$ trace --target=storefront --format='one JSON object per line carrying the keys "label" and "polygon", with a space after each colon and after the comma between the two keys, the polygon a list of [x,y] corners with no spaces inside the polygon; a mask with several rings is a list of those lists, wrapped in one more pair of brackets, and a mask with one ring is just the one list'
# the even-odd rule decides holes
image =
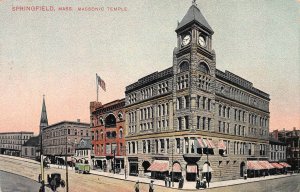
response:
{"label": "storefront", "polygon": [[167,160],[154,160],[152,164],[151,165],[148,170],[152,171],[151,172],[151,178],[157,179],[161,179],[161,180],[165,179],[165,177],[169,175],[169,161]]}

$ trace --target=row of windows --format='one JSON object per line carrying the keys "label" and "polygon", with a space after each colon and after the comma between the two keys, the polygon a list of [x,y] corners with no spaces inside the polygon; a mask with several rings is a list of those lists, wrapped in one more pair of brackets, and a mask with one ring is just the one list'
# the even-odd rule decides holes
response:
{"label": "row of windows", "polygon": [[271,159],[269,160],[274,161],[279,161],[285,159],[285,153],[283,152],[272,152],[270,153],[271,157],[270,156]]}
{"label": "row of windows", "polygon": [[121,155],[125,154],[125,149],[123,147],[123,143],[108,143],[104,144],[98,144],[94,146],[93,146],[92,150],[94,151],[96,155],[105,155],[110,154]]}
{"label": "row of windows", "polygon": [[141,99],[145,99],[149,98],[153,96],[153,87],[148,87],[150,88],[146,88],[142,90],[141,91]]}
{"label": "row of windows", "polygon": [[131,112],[128,113],[129,117],[129,123],[135,123],[137,118],[137,112],[135,111]]}
{"label": "row of windows", "polygon": [[128,103],[131,104],[136,102],[137,100],[137,98],[136,93],[132,93],[134,94],[130,94],[128,97]]}
{"label": "row of windows", "polygon": [[178,97],[177,100],[177,110],[181,109],[185,109],[189,108],[189,96],[185,96],[181,97]]}
{"label": "row of windows", "polygon": [[[149,88],[142,89],[140,92],[140,99],[138,98],[137,93],[133,93],[128,95],[128,103],[130,104],[134,103],[138,100],[142,100],[147,99],[154,96],[155,95],[155,91],[153,87],[147,87]],[[166,93],[169,91],[169,85],[168,81],[164,81],[166,82],[162,82],[157,85],[157,93],[158,95]]]}
{"label": "row of windows", "polygon": [[[233,87],[229,87],[229,92],[227,93],[229,97],[238,101],[249,104],[249,105],[256,106],[265,110],[268,110],[268,102],[261,100],[257,98],[255,98],[249,94],[239,89]],[[222,94],[226,94],[225,90],[224,85],[221,85],[220,92]]]}
{"label": "row of windows", "polygon": [[211,128],[211,118],[197,116],[197,129],[208,130],[212,129]]}
{"label": "row of windows", "polygon": [[159,83],[158,86],[158,94],[168,93],[167,92],[169,91],[168,86],[168,82],[166,81],[167,82]]}
{"label": "row of windows", "polygon": [[[209,148],[204,147],[203,149],[198,143],[198,138],[193,137],[189,138],[175,138],[174,152],[178,154],[196,153],[200,154],[204,154],[208,153],[210,154],[214,154],[213,148],[209,147]],[[170,138],[161,138],[163,139],[145,140],[141,140],[142,148],[141,153],[146,154],[154,153],[156,154],[167,153],[171,153],[172,148],[170,144]],[[225,148],[218,150],[222,150],[222,154],[230,154],[232,153],[236,155],[254,155],[255,144],[251,143],[242,142],[236,141],[223,140]],[[128,154],[134,154],[138,153],[138,141],[131,141],[127,142],[128,150]],[[260,144],[261,149],[260,150],[261,155],[266,155],[266,144]],[[206,138],[201,138],[206,142],[213,143],[212,139]],[[232,152],[230,149],[232,146]]]}
{"label": "row of windows", "polygon": [[224,106],[220,104],[218,108],[218,113],[220,117],[222,117],[227,118],[225,117],[230,118],[230,107],[228,106]]}
{"label": "row of windows", "polygon": [[229,134],[230,132],[230,123],[224,122],[219,121],[218,124],[219,132],[225,133]]}
{"label": "row of windows", "polygon": [[199,75],[198,80],[198,87],[203,90],[208,91],[212,90],[211,89],[211,80],[209,76],[205,75],[206,76],[202,75]]}
{"label": "row of windows", "polygon": [[[0,135],[0,139],[2,140],[3,139],[12,139],[16,140],[17,139],[21,139],[21,134],[19,135],[7,135],[9,136],[5,135]],[[22,135],[22,139],[28,140],[29,139],[33,136],[31,135]]]}
{"label": "row of windows", "polygon": [[234,135],[244,136],[245,134],[245,126],[235,124],[234,127]]}
{"label": "row of windows", "polygon": [[201,109],[211,111],[212,107],[212,101],[211,99],[204,96],[197,96],[197,108],[203,108]]}
{"label": "row of windows", "polygon": [[177,78],[177,90],[179,90],[184,89],[189,87],[189,81],[188,83],[189,79],[188,74],[184,74],[186,75],[182,75]]}
{"label": "row of windows", "polygon": [[[140,120],[143,120],[153,118],[153,107],[148,107],[140,109]],[[133,113],[132,111],[131,113]],[[134,118],[133,120],[135,120]],[[130,116],[130,113],[129,114]]]}
{"label": "row of windows", "polygon": [[[92,131],[92,140],[96,140],[96,141],[100,140],[104,140],[105,138],[104,139],[104,135],[103,131],[100,131],[100,135],[98,131],[98,129],[95,133],[95,134],[94,136]],[[115,131],[106,131],[106,138],[109,139],[113,139],[117,138],[117,132]],[[120,128],[119,133],[119,138],[123,138],[123,130],[124,129]]]}

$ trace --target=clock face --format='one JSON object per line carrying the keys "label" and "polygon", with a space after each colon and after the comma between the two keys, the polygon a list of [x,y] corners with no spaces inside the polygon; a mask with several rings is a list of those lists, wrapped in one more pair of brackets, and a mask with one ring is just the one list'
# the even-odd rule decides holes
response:
{"label": "clock face", "polygon": [[190,43],[191,39],[190,35],[186,35],[186,37],[185,35],[182,41],[182,45],[186,46],[187,45]]}
{"label": "clock face", "polygon": [[206,42],[204,37],[203,36],[199,36],[199,44],[203,47],[207,46],[206,45]]}

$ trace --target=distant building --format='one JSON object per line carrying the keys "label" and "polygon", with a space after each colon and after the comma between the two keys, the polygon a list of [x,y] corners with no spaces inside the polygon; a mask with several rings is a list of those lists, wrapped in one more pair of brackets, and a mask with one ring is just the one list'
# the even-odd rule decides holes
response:
{"label": "distant building", "polygon": [[72,161],[72,157],[75,153],[75,147],[78,141],[82,139],[89,139],[90,134],[89,131],[89,123],[82,123],[79,119],[75,122],[71,121],[64,121],[53,124],[43,128],[42,133],[43,140],[42,144],[43,148],[43,155],[47,156],[51,161],[53,163],[61,163],[61,164],[65,162],[65,155],[68,155],[67,162]]}
{"label": "distant building", "polygon": [[270,144],[269,150],[270,148],[269,157],[269,161],[272,162],[286,162],[286,144],[280,141],[279,140],[272,137],[270,137],[269,140],[269,146]]}
{"label": "distant building", "polygon": [[41,144],[40,146],[41,140],[41,134],[42,130],[48,126],[48,121],[46,107],[45,101],[45,97],[43,95],[43,99],[42,106],[41,115],[39,129],[39,135],[31,138],[23,145],[22,154],[23,157],[31,159],[40,160],[40,155]]}
{"label": "distant building", "polygon": [[125,117],[125,113],[124,109],[125,103],[125,98],[120,100],[116,100],[109,103],[103,105],[99,102],[91,102],[90,107],[91,124],[92,138],[92,142],[94,154],[94,158],[93,159],[95,168],[105,171],[115,172],[123,172],[124,170],[125,143]]}
{"label": "distant building", "polygon": [[32,137],[33,137],[34,132],[28,132],[23,131],[19,132],[4,132],[0,133],[0,154],[2,154],[14,156],[21,156],[22,152],[22,145],[26,142]]}
{"label": "distant building", "polygon": [[29,139],[29,140],[25,142],[22,148],[22,157],[35,160],[38,160],[40,156],[40,152],[39,143],[40,137],[38,136],[34,136]]}
{"label": "distant building", "polygon": [[280,130],[276,130],[272,132],[272,135],[276,138],[282,142],[286,143],[287,147],[286,153],[287,163],[291,165],[292,166],[292,170],[300,170],[300,129],[296,129],[294,126],[293,130],[284,130],[286,129]]}
{"label": "distant building", "polygon": [[78,142],[75,146],[75,153],[74,157],[73,157],[76,163],[81,163],[88,164],[92,166],[92,159],[91,161],[92,153],[92,147],[91,140],[89,139],[82,139],[78,141]]}

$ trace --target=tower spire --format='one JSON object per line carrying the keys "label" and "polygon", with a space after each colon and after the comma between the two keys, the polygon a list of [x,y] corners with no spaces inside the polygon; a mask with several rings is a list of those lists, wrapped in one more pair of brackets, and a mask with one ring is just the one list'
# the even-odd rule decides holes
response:
{"label": "tower spire", "polygon": [[45,95],[43,95],[43,101],[41,114],[40,125],[40,131],[41,133],[42,129],[48,126],[47,112],[46,110],[45,99]]}

